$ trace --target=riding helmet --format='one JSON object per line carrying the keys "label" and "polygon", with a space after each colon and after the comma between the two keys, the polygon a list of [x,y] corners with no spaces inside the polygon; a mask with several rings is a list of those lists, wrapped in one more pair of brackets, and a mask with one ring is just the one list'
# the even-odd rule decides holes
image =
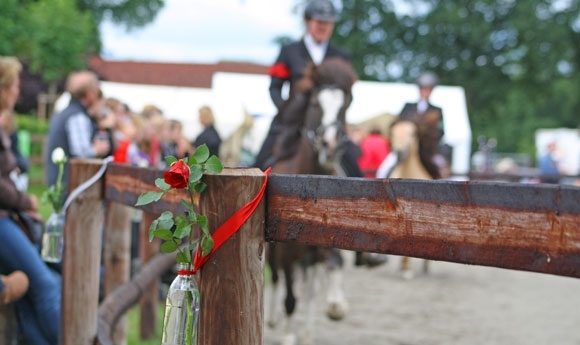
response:
{"label": "riding helmet", "polygon": [[306,7],[304,13],[304,19],[313,19],[317,20],[322,21],[334,22],[338,20],[338,13],[333,3],[329,0],[311,0]]}
{"label": "riding helmet", "polygon": [[438,83],[438,77],[435,73],[431,72],[423,72],[425,73],[421,74],[417,80],[417,85],[420,87],[428,87],[432,88],[436,86]]}

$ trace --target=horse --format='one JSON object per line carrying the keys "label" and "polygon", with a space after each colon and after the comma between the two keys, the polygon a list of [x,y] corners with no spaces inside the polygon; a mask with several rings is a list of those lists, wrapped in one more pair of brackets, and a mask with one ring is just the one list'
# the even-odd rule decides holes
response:
{"label": "horse", "polygon": [[[272,165],[271,173],[286,174],[308,174],[345,175],[339,162],[346,149],[346,136],[345,125],[346,111],[352,100],[351,87],[357,77],[351,65],[342,59],[329,58],[316,66],[310,65],[305,72],[305,77],[296,84],[294,92],[280,111],[279,115],[284,117],[288,125],[278,137],[274,149],[275,161]],[[321,248],[285,243],[271,243],[268,248],[267,259],[272,272],[272,283],[267,291],[270,295],[270,306],[269,313],[266,317],[268,325],[273,328],[276,324],[276,312],[278,299],[274,292],[278,292],[279,270],[284,273],[286,293],[285,302],[286,327],[283,344],[294,344],[298,340],[294,329],[293,316],[296,305],[296,298],[294,286],[294,275],[296,266],[302,267],[304,274],[306,321],[306,330],[302,343],[309,344],[313,341],[314,320],[315,278],[319,277],[320,264],[326,264],[328,274],[327,278],[328,288],[326,297],[327,303],[327,316],[333,320],[341,320],[349,308],[342,289],[342,259],[338,249]]]}
{"label": "horse", "polygon": [[[389,131],[389,137],[391,152],[377,171],[377,177],[399,178],[412,179],[422,179],[427,180],[438,179],[441,175],[440,168],[435,162],[434,158],[437,153],[437,146],[439,138],[434,129],[437,125],[438,113],[431,113],[429,112],[422,115],[417,115],[410,119],[397,119],[392,122]],[[400,268],[401,276],[406,279],[412,279],[414,274],[411,268],[410,258],[406,256],[402,258]],[[423,272],[426,274],[429,270],[429,260],[423,260]]]}

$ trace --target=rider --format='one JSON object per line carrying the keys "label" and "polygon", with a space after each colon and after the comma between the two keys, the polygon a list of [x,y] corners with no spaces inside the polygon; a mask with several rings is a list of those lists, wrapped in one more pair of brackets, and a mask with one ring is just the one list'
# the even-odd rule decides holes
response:
{"label": "rider", "polygon": [[[271,98],[279,111],[286,102],[282,95],[283,86],[288,82],[290,87],[290,95],[294,92],[295,83],[303,77],[305,68],[311,63],[318,65],[326,58],[333,57],[339,57],[350,63],[351,57],[349,53],[342,49],[330,44],[329,40],[333,32],[335,23],[339,15],[332,2],[328,0],[311,0],[304,10],[304,18],[307,31],[301,39],[283,46],[276,61],[269,71],[271,82],[269,89]],[[272,151],[277,137],[288,124],[284,122],[279,112],[273,119],[269,131],[253,166],[264,169],[273,164]],[[349,175],[362,176],[356,165],[356,156],[353,161],[355,169],[351,169],[351,159],[347,159],[345,170],[350,172]]]}
{"label": "rider", "polygon": [[[441,157],[446,161],[444,165],[448,165],[451,159],[451,146],[442,143],[441,140],[444,134],[443,127],[443,116],[442,109],[430,103],[430,97],[434,88],[438,85],[438,77],[434,72],[427,71],[420,75],[416,82],[419,89],[419,101],[405,104],[399,116],[400,119],[414,120],[418,122],[422,120],[427,120],[422,123],[432,123],[433,128],[429,132],[430,139],[425,140],[425,142],[435,142],[437,147],[432,148],[436,151],[435,155]],[[434,178],[441,178],[440,173],[435,173]],[[430,120],[425,118],[428,116],[434,117]],[[441,164],[437,164],[441,171]]]}

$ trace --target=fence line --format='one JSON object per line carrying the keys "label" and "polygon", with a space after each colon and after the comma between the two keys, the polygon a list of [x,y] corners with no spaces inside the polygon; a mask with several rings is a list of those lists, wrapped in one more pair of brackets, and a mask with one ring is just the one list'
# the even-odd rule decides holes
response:
{"label": "fence line", "polygon": [[[265,199],[249,220],[212,258],[200,271],[202,302],[200,324],[200,343],[236,344],[245,345],[263,343],[263,290],[264,247],[267,241],[282,241],[411,256],[462,263],[492,266],[574,277],[580,277],[580,195],[580,189],[572,186],[538,185],[486,182],[382,180],[312,176],[271,175],[269,179]],[[100,237],[103,223],[102,201],[132,206],[141,192],[154,189],[154,180],[163,172],[111,164],[102,180],[74,201],[67,216],[63,292],[63,320],[75,321],[63,323],[64,344],[92,344],[97,337],[97,309],[95,293],[98,289],[98,265],[94,265],[100,258]],[[219,175],[204,177],[208,187],[200,199],[200,210],[208,216],[210,229],[214,229],[256,194],[264,179],[263,173],[256,169],[226,169]],[[177,212],[181,210],[181,193],[167,193],[160,202],[147,205],[142,208],[145,214],[156,215],[168,209]],[[71,179],[77,181],[97,170],[101,163],[72,160]],[[101,309],[99,324],[110,330],[113,326],[105,311]],[[99,343],[106,344],[107,336],[99,335]],[[120,289],[127,288],[126,281]]]}

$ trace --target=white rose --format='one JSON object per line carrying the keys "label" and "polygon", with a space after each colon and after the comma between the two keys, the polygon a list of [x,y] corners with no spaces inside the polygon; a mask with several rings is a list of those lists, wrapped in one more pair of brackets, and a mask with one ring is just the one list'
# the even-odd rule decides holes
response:
{"label": "white rose", "polygon": [[65,163],[67,159],[66,155],[64,151],[61,147],[56,147],[52,152],[51,159],[52,157],[52,162],[56,164],[60,164]]}

